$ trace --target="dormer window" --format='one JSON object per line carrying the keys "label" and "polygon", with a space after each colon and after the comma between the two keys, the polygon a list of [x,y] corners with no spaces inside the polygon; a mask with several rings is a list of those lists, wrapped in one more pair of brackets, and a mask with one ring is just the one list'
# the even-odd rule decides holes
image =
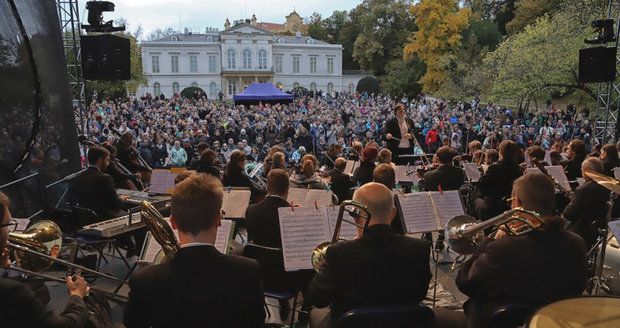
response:
{"label": "dormer window", "polygon": [[213,42],[213,36],[207,36],[206,40],[208,41],[206,42]]}
{"label": "dormer window", "polygon": [[280,37],[281,38],[279,38],[275,41],[278,43],[284,43],[284,39]]}
{"label": "dormer window", "polygon": [[315,40],[311,38],[310,38],[306,40],[306,43],[309,44],[315,44]]}
{"label": "dormer window", "polygon": [[173,35],[171,38],[172,41],[179,41],[179,37],[177,35]]}

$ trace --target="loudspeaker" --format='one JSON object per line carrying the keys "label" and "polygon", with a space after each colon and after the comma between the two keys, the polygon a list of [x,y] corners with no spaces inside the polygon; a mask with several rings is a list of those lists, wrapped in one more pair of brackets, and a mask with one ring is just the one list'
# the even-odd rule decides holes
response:
{"label": "loudspeaker", "polygon": [[610,82],[615,80],[616,74],[616,48],[600,47],[595,47],[593,48],[587,48],[579,50],[579,81],[584,83],[599,82]]}
{"label": "loudspeaker", "polygon": [[110,81],[121,80],[130,80],[130,41],[128,38],[107,34],[102,35],[88,36],[83,36],[80,38],[81,42],[81,49],[82,77],[88,80],[106,80]]}

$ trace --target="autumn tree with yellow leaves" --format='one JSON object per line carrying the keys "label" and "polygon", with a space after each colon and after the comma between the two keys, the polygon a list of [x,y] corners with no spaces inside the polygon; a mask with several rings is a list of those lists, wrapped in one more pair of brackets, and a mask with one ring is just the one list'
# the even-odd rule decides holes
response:
{"label": "autumn tree with yellow leaves", "polygon": [[410,12],[415,19],[419,30],[412,34],[404,48],[405,61],[416,54],[426,65],[426,74],[419,79],[424,92],[431,93],[437,91],[448,77],[446,70],[448,66],[455,57],[455,53],[460,46],[462,37],[461,32],[468,26],[471,13],[469,8],[460,9],[456,0],[422,0],[418,3],[410,7]]}

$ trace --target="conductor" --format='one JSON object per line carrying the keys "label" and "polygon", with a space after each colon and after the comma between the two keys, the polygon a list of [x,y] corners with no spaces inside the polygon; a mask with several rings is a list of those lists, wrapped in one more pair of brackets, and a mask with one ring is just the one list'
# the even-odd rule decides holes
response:
{"label": "conductor", "polygon": [[407,165],[407,160],[402,158],[401,155],[408,154],[412,154],[412,150],[414,142],[413,139],[414,138],[413,133],[414,123],[412,119],[405,117],[405,106],[402,104],[398,104],[393,108],[395,117],[386,122],[386,134],[385,136],[387,140],[389,150],[393,153],[394,162],[398,165]]}

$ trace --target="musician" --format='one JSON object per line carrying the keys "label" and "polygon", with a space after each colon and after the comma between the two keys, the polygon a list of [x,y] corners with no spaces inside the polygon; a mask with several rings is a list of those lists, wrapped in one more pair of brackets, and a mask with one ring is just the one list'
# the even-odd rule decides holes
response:
{"label": "musician", "polygon": [[392,153],[389,149],[383,148],[379,151],[379,153],[377,159],[378,164],[382,164],[383,163],[393,165],[395,164],[392,161]]}
{"label": "musician", "polygon": [[116,147],[107,143],[102,146],[110,152],[110,161],[109,165],[105,168],[104,173],[108,174],[113,177],[116,188],[120,188],[134,190],[142,189],[137,187],[143,186],[140,180],[140,173],[133,174],[126,168],[120,166],[115,159],[117,152]]}
{"label": "musician", "polygon": [[[83,300],[89,292],[89,287],[83,278],[79,275],[75,277],[67,277],[66,282],[69,298],[63,311],[59,314],[45,309],[44,305],[39,302],[34,293],[27,285],[20,282],[0,277],[0,307],[2,315],[0,320],[2,327],[22,327],[26,328],[51,327],[86,327],[89,312]],[[8,197],[0,191],[0,212],[2,216],[0,223],[0,268],[7,268],[11,266],[7,245],[11,215],[9,209],[10,203]]]}
{"label": "musician", "polygon": [[347,157],[347,160],[358,161],[362,160],[360,159],[363,147],[362,143],[358,141],[353,141]]}
{"label": "musician", "polygon": [[310,154],[306,154],[301,158],[300,162],[301,166],[300,168],[300,172],[292,174],[289,179],[290,181],[291,187],[298,188],[304,188],[315,189],[328,190],[328,186],[322,179],[317,172],[318,161],[314,155]]}
{"label": "musician", "polygon": [[520,150],[516,143],[509,140],[504,140],[499,145],[500,161],[489,166],[486,172],[480,179],[478,184],[479,188],[480,198],[475,200],[475,206],[479,218],[483,219],[487,219],[499,214],[509,209],[505,200],[510,197],[513,181],[522,175],[523,172],[518,163],[518,157]]}
{"label": "musician", "polygon": [[550,164],[545,161],[545,157],[546,153],[544,149],[541,146],[535,145],[533,146],[532,146],[527,149],[527,153],[530,159],[530,160],[535,159],[544,166],[549,166]]}
{"label": "musician", "polygon": [[173,229],[177,230],[180,248],[169,262],[144,268],[133,273],[129,281],[130,293],[124,316],[124,323],[127,328],[145,327],[262,327],[265,319],[264,304],[264,296],[259,276],[259,266],[255,261],[241,257],[222,254],[213,246],[222,217],[221,208],[223,201],[222,183],[217,179],[205,174],[196,174],[189,177],[175,186],[171,201],[172,213],[170,218]]}
{"label": "musician", "polygon": [[459,190],[464,183],[464,179],[465,179],[463,170],[452,165],[454,156],[454,152],[452,148],[447,146],[442,146],[437,151],[434,158],[438,164],[437,168],[425,173],[423,177],[425,189],[427,191],[438,191],[440,187],[442,190]]}
{"label": "musician", "polygon": [[585,181],[583,185],[578,186],[573,197],[563,213],[564,217],[571,222],[568,229],[580,235],[585,241],[587,246],[591,247],[594,243],[598,234],[598,229],[604,227],[607,217],[607,202],[609,198],[609,191],[604,187],[598,184],[583,173],[587,170],[603,174],[604,170],[603,162],[599,159],[594,157],[588,157],[582,164],[582,175]]}
{"label": "musician", "polygon": [[484,164],[489,165],[491,165],[499,161],[499,152],[495,149],[487,149],[485,152],[485,159]]}
{"label": "musician", "polygon": [[353,200],[362,203],[370,210],[371,220],[368,227],[359,239],[340,242],[329,247],[321,269],[310,285],[308,292],[308,300],[315,306],[321,308],[331,305],[331,314],[321,322],[321,327],[339,319],[346,311],[360,307],[405,305],[418,303],[425,298],[431,276],[429,262],[429,247],[425,241],[396,234],[389,225],[396,214],[393,195],[387,187],[378,183],[372,182],[362,186],[354,193]]}
{"label": "musician", "polygon": [[341,145],[337,144],[332,144],[324,154],[322,158],[321,164],[329,169],[333,169],[335,164],[335,160],[342,155],[343,149]]}
{"label": "musician", "polygon": [[331,189],[338,199],[340,203],[345,200],[351,200],[351,190],[356,184],[355,180],[348,174],[344,173],[346,166],[347,162],[344,158],[340,157],[335,160],[335,164],[334,169],[330,171]]}
{"label": "musician", "polygon": [[393,109],[395,117],[387,121],[385,127],[386,134],[385,136],[390,150],[395,158],[395,163],[402,165],[406,164],[406,160],[400,158],[401,155],[409,154],[413,153],[412,149],[414,144],[413,138],[414,138],[413,132],[414,124],[413,120],[405,117],[405,106],[402,104],[397,104]]}
{"label": "musician", "polygon": [[372,181],[372,175],[375,168],[376,167],[375,162],[377,158],[378,154],[378,148],[372,144],[368,144],[364,149],[362,153],[362,158],[359,166],[353,171],[353,176],[358,182],[361,185]]}
{"label": "musician", "polygon": [[[391,190],[394,190],[396,183],[396,177],[394,168],[392,165],[383,163],[378,165],[373,172],[373,181],[384,185]],[[391,226],[394,231],[399,234],[404,235],[406,231],[403,220],[398,210],[395,216],[391,223]],[[397,200],[397,196],[398,195],[394,194],[394,199],[395,205]]]}
{"label": "musician", "polygon": [[569,143],[566,154],[568,158],[568,160],[560,162],[563,167],[564,166],[568,180],[570,181],[575,180],[580,177],[582,177],[581,172],[581,164],[585,159],[587,154],[586,150],[586,146],[584,141],[579,139],[574,139]]}
{"label": "musician", "polygon": [[211,149],[205,149],[201,154],[199,160],[195,164],[195,170],[199,173],[205,173],[213,176],[221,180],[220,164],[218,160],[218,154]]}
{"label": "musician", "polygon": [[601,149],[601,153],[599,158],[603,161],[604,170],[605,174],[611,177],[615,177],[613,171],[616,167],[620,166],[620,160],[618,154],[618,150],[615,144],[605,144]]}
{"label": "musician", "polygon": [[140,162],[138,153],[136,152],[134,146],[133,148],[134,137],[131,132],[126,132],[121,135],[116,145],[118,158],[121,164],[130,170],[131,172],[136,173],[140,172],[143,176],[145,181],[148,181],[150,176],[150,169],[145,166]]}
{"label": "musician", "polygon": [[264,191],[257,186],[245,172],[245,167],[246,157],[244,152],[240,150],[235,150],[231,153],[230,160],[226,167],[222,182],[225,187],[245,187],[250,188],[251,194],[251,202],[256,203],[263,194]]}
{"label": "musician", "polygon": [[463,306],[470,327],[484,327],[490,315],[501,306],[516,303],[529,305],[534,308],[561,298],[578,296],[582,294],[586,283],[586,250],[584,241],[577,235],[563,229],[564,219],[553,215],[555,196],[555,188],[550,179],[542,174],[527,174],[515,180],[512,190],[511,208],[521,207],[541,214],[543,222],[541,228],[519,236],[510,236],[500,230],[493,239],[487,239],[479,250],[461,266],[456,281],[458,288],[470,298]]}
{"label": "musician", "polygon": [[263,166],[264,178],[266,178],[270,170],[273,163],[273,157],[275,153],[280,152],[284,155],[282,148],[277,145],[273,145],[269,150],[264,160],[263,161]]}

